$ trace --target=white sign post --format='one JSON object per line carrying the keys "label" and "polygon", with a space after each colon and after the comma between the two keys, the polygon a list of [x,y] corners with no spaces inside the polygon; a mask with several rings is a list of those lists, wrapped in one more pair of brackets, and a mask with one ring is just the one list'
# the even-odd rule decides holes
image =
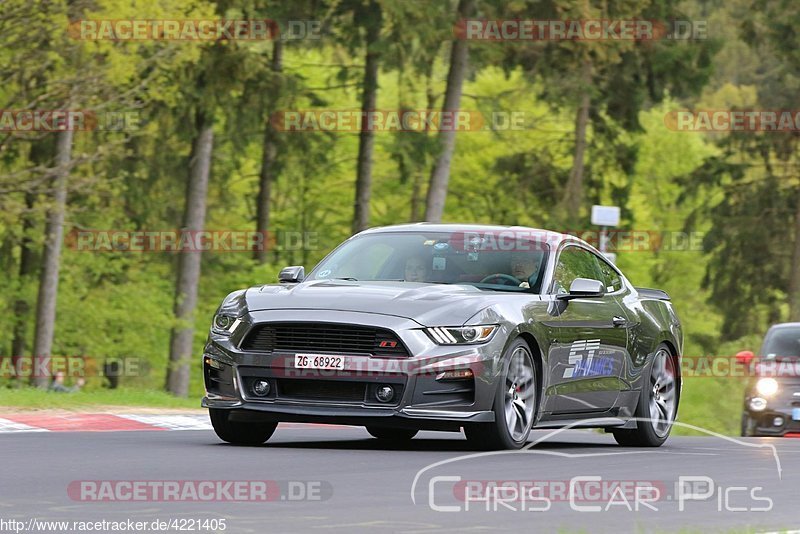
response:
{"label": "white sign post", "polygon": [[616,253],[607,253],[607,240],[606,227],[615,227],[619,225],[620,219],[620,207],[616,206],[611,206],[593,205],[591,212],[591,224],[601,226],[599,242],[599,251],[613,263],[616,259]]}

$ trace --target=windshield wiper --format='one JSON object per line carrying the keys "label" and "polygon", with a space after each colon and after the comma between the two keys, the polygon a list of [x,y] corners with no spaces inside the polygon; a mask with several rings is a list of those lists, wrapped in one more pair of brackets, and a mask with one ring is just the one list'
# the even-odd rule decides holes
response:
{"label": "windshield wiper", "polygon": [[338,277],[330,279],[333,280],[338,280],[355,281],[359,281],[355,278],[351,277]]}

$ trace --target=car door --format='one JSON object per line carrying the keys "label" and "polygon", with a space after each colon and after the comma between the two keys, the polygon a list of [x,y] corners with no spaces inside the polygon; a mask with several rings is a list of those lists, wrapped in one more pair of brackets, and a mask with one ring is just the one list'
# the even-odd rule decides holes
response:
{"label": "car door", "polygon": [[[608,275],[601,266],[601,261],[592,250],[576,244],[568,244],[559,251],[550,291],[553,296],[557,313],[548,323],[550,342],[548,357],[548,367],[550,375],[549,395],[552,400],[551,409],[555,413],[605,412],[614,406],[619,394],[621,369],[627,355],[627,316],[615,294],[616,288],[609,284]],[[603,296],[557,300],[557,295],[567,293],[573,280],[580,277],[603,281],[606,291]]]}

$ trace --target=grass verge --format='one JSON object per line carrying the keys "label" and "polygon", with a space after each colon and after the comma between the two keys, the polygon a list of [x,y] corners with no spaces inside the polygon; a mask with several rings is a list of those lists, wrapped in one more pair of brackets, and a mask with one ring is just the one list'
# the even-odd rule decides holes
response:
{"label": "grass verge", "polygon": [[28,409],[33,410],[52,409],[73,410],[77,411],[100,406],[117,406],[179,409],[184,408],[192,408],[196,409],[200,407],[199,397],[177,398],[163,391],[126,388],[110,389],[100,389],[89,391],[80,391],[72,393],[57,393],[30,387],[16,389],[0,389],[0,412],[3,408]]}

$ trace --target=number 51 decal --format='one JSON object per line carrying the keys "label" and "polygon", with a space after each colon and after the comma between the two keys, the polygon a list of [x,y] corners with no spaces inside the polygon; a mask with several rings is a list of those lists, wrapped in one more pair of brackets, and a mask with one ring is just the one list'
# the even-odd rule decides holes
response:
{"label": "number 51 decal", "polygon": [[[575,373],[576,369],[591,369],[593,360],[595,356],[596,351],[599,351],[601,341],[598,339],[593,340],[584,340],[574,341],[571,346],[568,358],[568,366],[564,371],[563,378],[570,378],[581,375]],[[584,356],[587,361],[584,362]]]}

